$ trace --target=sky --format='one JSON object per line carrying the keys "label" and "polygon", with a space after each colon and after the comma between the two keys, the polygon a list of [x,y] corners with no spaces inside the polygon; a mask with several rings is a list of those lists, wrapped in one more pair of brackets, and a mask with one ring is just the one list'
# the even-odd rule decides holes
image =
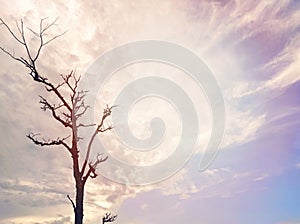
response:
{"label": "sky", "polygon": [[[67,30],[66,34],[45,47],[38,62],[38,69],[56,83],[61,75],[74,70],[83,77],[101,55],[124,44],[145,40],[158,40],[176,44],[195,53],[207,66],[219,84],[225,105],[225,130],[217,156],[208,168],[200,172],[198,168],[212,133],[213,117],[204,91],[193,83],[193,79],[173,66],[152,62],[137,63],[126,67],[110,76],[98,92],[94,105],[96,115],[106,103],[113,104],[122,89],[141,76],[146,77],[153,74],[170,79],[186,92],[196,110],[199,135],[192,154],[186,163],[179,166],[176,171],[150,184],[134,185],[118,183],[102,176],[88,181],[85,198],[85,223],[99,223],[103,214],[108,211],[119,215],[116,223],[141,224],[183,223],[226,224],[300,224],[300,76],[300,2],[296,0],[269,1],[247,0],[211,0],[97,1],[93,0],[81,1],[33,1],[1,0],[0,15],[10,26],[15,27],[15,20],[23,19],[28,28],[38,29],[40,19],[47,17],[49,22],[59,16],[58,25],[53,28],[53,34]],[[38,94],[48,96],[43,88],[32,81],[25,69],[4,54],[0,52],[0,136],[1,140],[0,157],[0,224],[36,224],[41,223],[56,224],[73,222],[73,209],[66,195],[74,196],[74,191],[70,155],[65,150],[58,148],[40,148],[29,141],[25,136],[31,131],[43,134],[47,139],[65,135],[61,127],[50,118],[49,114],[40,110]],[[99,137],[110,157],[138,166],[154,166],[172,155],[180,139],[183,118],[174,105],[163,98],[154,96],[136,102],[131,108],[128,119],[130,130],[137,138],[146,139],[151,135],[151,118],[158,117],[165,121],[166,131],[159,147],[152,152],[141,153],[135,151],[123,152],[128,146],[121,143],[114,130]],[[0,45],[20,55],[24,54],[18,43],[14,42],[1,25]],[[117,170],[112,170],[119,178],[122,174]],[[36,42],[28,36],[31,45],[35,46]]]}

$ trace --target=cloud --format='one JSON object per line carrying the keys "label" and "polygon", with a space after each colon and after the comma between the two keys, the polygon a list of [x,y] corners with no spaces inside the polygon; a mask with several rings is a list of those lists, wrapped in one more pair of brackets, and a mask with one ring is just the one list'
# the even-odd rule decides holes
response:
{"label": "cloud", "polygon": [[[156,39],[171,41],[190,48],[198,54],[212,70],[223,90],[227,108],[226,134],[223,147],[238,146],[261,137],[261,129],[265,134],[268,121],[278,118],[270,116],[271,111],[261,109],[261,105],[282,94],[284,90],[299,81],[299,31],[297,30],[299,18],[298,10],[292,10],[293,2],[287,0],[270,2],[258,1],[152,1],[135,1],[72,1],[67,3],[62,1],[43,2],[27,1],[13,1],[2,3],[0,12],[11,25],[13,20],[23,17],[29,25],[38,28],[40,18],[49,16],[49,20],[60,16],[59,25],[55,32],[68,31],[66,35],[46,47],[38,66],[51,80],[58,81],[60,73],[65,73],[75,68],[79,74],[84,73],[87,67],[98,57],[106,51],[121,44],[137,40]],[[35,208],[41,206],[42,219],[49,223],[61,223],[70,221],[69,216],[58,216],[54,211],[64,211],[68,214],[72,214],[72,209],[64,194],[73,194],[73,184],[70,158],[67,152],[59,149],[39,149],[28,142],[25,136],[30,130],[45,133],[46,137],[56,137],[64,134],[60,127],[50,120],[47,113],[42,113],[39,108],[37,95],[44,94],[44,90],[33,83],[22,68],[1,53],[0,115],[2,147],[0,153],[1,171],[0,188],[4,201],[1,208],[9,207],[12,211],[5,219],[5,223],[22,221],[29,223],[40,219]],[[169,195],[175,195],[186,201],[196,194],[200,197],[229,197],[243,191],[250,191],[252,186],[260,189],[265,179],[273,175],[268,173],[262,175],[259,170],[239,171],[225,166],[221,168],[209,169],[202,174],[200,179],[186,168],[162,184],[139,187],[121,185],[102,179],[88,183],[86,202],[87,219],[92,223],[101,217],[100,213],[109,210],[117,211],[126,200],[140,194],[161,188],[162,197]],[[17,45],[9,40],[8,35],[1,35],[0,43],[18,53],[22,53]],[[57,218],[50,220],[47,209]],[[286,112],[279,115],[288,117],[292,114]],[[209,138],[207,133],[201,144]],[[205,117],[205,127],[209,126]],[[295,114],[299,111],[295,106]],[[182,78],[181,83],[187,83]],[[44,208],[51,205],[51,209]]]}
{"label": "cloud", "polygon": [[258,181],[265,181],[270,175],[266,173],[262,174],[260,170],[250,171],[238,171],[228,168],[220,168],[208,169],[203,172],[192,171],[179,173],[177,179],[170,180],[165,182],[158,185],[158,189],[160,189],[161,194],[167,196],[175,196],[181,200],[185,200],[195,198],[230,198],[243,193],[250,191],[250,192],[258,190],[261,191],[266,189],[259,183],[255,183]]}
{"label": "cloud", "polygon": [[255,178],[254,181],[261,181],[265,179],[270,175],[266,174],[262,174],[262,175]]}
{"label": "cloud", "polygon": [[53,221],[48,221],[45,223],[50,224],[63,224],[72,223],[71,220],[70,216],[63,216]]}
{"label": "cloud", "polygon": [[[10,220],[6,220],[0,221],[0,224],[8,223],[9,224],[17,224],[27,222],[25,223],[36,224],[43,224],[41,223],[50,224],[69,224],[73,223],[70,216],[57,215],[57,217],[55,218],[49,218],[51,219],[41,216],[26,216],[22,217],[14,218]],[[41,220],[45,220],[41,222],[40,222]]]}

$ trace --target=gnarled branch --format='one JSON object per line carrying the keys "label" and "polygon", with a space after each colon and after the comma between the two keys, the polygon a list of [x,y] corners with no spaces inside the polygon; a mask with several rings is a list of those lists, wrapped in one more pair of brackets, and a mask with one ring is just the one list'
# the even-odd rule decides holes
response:
{"label": "gnarled branch", "polygon": [[65,140],[69,138],[71,136],[69,136],[62,138],[58,138],[55,140],[47,139],[49,140],[43,139],[41,139],[41,140],[36,137],[40,134],[37,134],[30,133],[26,136],[35,144],[41,146],[57,146],[61,145],[65,147],[69,151],[71,151],[71,148],[65,142]]}

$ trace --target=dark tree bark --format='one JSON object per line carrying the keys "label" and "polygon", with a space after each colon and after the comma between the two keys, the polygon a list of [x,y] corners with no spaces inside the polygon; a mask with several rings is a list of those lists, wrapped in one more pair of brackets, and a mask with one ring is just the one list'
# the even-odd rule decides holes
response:
{"label": "dark tree bark", "polygon": [[78,223],[82,223],[83,217],[83,207],[84,191],[84,185],[80,184],[82,185],[76,186],[76,203],[75,218],[75,222],[76,224]]}
{"label": "dark tree bark", "polygon": [[[12,52],[0,46],[0,50],[16,61],[25,66],[28,70],[28,74],[32,77],[34,81],[44,86],[48,92],[56,96],[58,102],[55,105],[41,95],[40,98],[41,109],[44,111],[49,111],[54,120],[58,122],[66,129],[70,132],[70,135],[48,140],[38,138],[38,134],[30,133],[26,136],[35,144],[41,146],[60,146],[68,151],[72,157],[73,169],[73,174],[75,185],[75,203],[68,194],[67,197],[70,201],[74,210],[75,224],[82,224],[84,213],[83,205],[84,199],[84,189],[88,179],[97,177],[96,169],[99,164],[106,161],[108,157],[104,157],[100,154],[91,161],[90,155],[93,142],[97,134],[110,130],[112,126],[104,127],[105,119],[111,115],[113,106],[106,106],[100,119],[99,124],[86,124],[80,123],[80,119],[90,107],[83,102],[87,92],[84,90],[78,90],[78,85],[81,77],[77,78],[73,71],[66,75],[61,75],[62,83],[55,85],[44,76],[39,73],[36,65],[43,47],[52,41],[64,34],[65,32],[51,37],[46,33],[56,24],[57,19],[50,23],[45,25],[45,18],[40,21],[39,31],[35,31],[29,28],[27,28],[40,43],[37,49],[31,49],[26,40],[25,35],[24,24],[22,20],[16,23],[17,33],[14,33],[10,26],[0,17],[0,26],[4,26],[8,33],[16,43],[21,45],[25,50],[25,56],[17,56]],[[84,161],[82,165],[79,164],[79,153],[78,142],[81,138],[78,134],[78,128],[95,127],[95,130],[88,143]],[[115,220],[117,216],[112,216],[107,212],[105,222],[111,222]],[[64,86],[69,89],[69,93],[64,95],[60,88]],[[36,52],[34,55],[32,52]]]}

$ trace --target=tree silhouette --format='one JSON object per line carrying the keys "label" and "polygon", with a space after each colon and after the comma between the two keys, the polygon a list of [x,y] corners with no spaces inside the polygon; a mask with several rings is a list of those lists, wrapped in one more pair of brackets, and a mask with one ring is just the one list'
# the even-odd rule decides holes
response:
{"label": "tree silhouette", "polygon": [[[29,133],[27,136],[33,143],[39,146],[60,146],[70,153],[72,160],[72,165],[76,196],[75,201],[68,195],[67,196],[71,203],[74,211],[75,220],[75,224],[83,224],[83,215],[84,189],[88,179],[97,177],[96,169],[99,164],[106,161],[109,157],[98,154],[96,158],[90,159],[91,155],[92,145],[96,136],[113,128],[109,125],[104,125],[106,120],[112,113],[113,106],[106,106],[103,111],[99,124],[85,124],[80,122],[80,119],[85,113],[89,109],[89,105],[86,105],[84,99],[88,91],[77,89],[81,77],[77,77],[73,71],[66,75],[61,75],[62,82],[56,85],[45,76],[40,74],[37,68],[37,62],[44,47],[51,42],[65,33],[65,32],[55,35],[49,36],[48,31],[56,25],[58,18],[50,23],[45,24],[47,19],[41,19],[39,26],[39,30],[37,32],[30,28],[24,29],[24,21],[16,22],[16,26],[17,32],[14,32],[8,24],[0,17],[0,26],[4,26],[11,38],[23,47],[26,53],[22,56],[17,56],[12,52],[0,46],[1,51],[23,65],[28,69],[28,73],[33,79],[33,81],[45,86],[46,90],[57,98],[57,103],[52,103],[44,97],[40,95],[40,103],[42,111],[49,111],[51,115],[63,128],[67,129],[70,134],[65,137],[59,137],[56,139],[51,139],[47,140],[43,138],[39,138],[39,134]],[[78,134],[78,128],[94,127],[95,129],[88,143],[83,163],[80,165],[78,142],[82,139]],[[29,45],[25,35],[25,31],[29,32],[38,40],[39,44],[36,49]],[[103,222],[114,222],[117,216],[112,216],[108,212],[104,217]],[[68,92],[63,91],[64,88],[68,89]]]}
{"label": "tree silhouette", "polygon": [[112,215],[111,213],[107,213],[103,216],[102,220],[102,224],[109,223],[110,222],[114,222],[116,220],[117,216],[118,215]]}

